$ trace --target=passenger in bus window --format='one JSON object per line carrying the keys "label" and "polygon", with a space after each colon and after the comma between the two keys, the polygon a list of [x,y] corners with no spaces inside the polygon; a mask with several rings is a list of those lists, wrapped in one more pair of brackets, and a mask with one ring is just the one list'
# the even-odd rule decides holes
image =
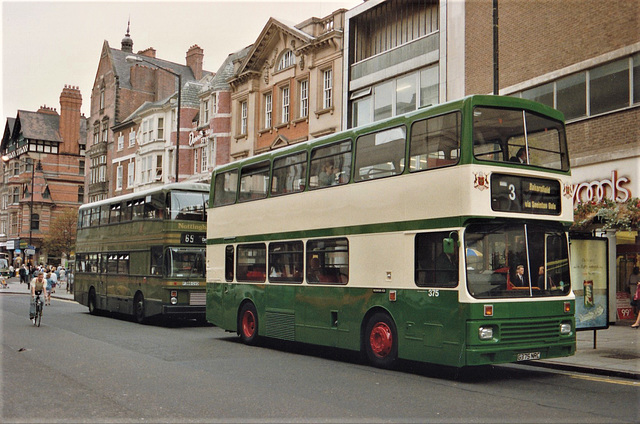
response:
{"label": "passenger in bus window", "polygon": [[[545,289],[545,268],[542,264],[539,268],[539,273],[538,280],[537,284],[540,289],[543,290]],[[547,283],[548,281],[548,289],[553,289],[556,287],[554,282],[552,278],[550,277],[549,277]]]}
{"label": "passenger in bus window", "polygon": [[526,284],[525,279],[524,272],[525,270],[523,265],[518,265],[516,268],[516,274],[513,282],[514,286],[519,287],[527,287],[527,282]]}
{"label": "passenger in bus window", "polygon": [[336,183],[336,171],[331,161],[327,160],[327,161],[323,163],[322,169],[318,177],[318,186],[323,187],[337,184]]}
{"label": "passenger in bus window", "polygon": [[448,284],[457,281],[458,277],[458,266],[456,262],[456,258],[453,254],[442,252],[438,256],[436,260],[436,283],[441,284]]}
{"label": "passenger in bus window", "polygon": [[509,162],[524,163],[528,163],[526,156],[526,149],[522,146],[517,152],[516,156],[512,157]]}

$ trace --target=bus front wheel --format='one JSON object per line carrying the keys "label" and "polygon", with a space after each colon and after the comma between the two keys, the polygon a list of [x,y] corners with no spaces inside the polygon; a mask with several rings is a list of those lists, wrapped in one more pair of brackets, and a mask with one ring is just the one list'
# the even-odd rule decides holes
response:
{"label": "bus front wheel", "polygon": [[365,329],[363,344],[366,355],[370,363],[375,366],[381,368],[390,368],[396,361],[398,354],[398,343],[397,332],[395,324],[389,315],[381,312],[377,312],[368,319]]}
{"label": "bus front wheel", "polygon": [[247,302],[241,308],[238,319],[238,332],[243,343],[249,345],[253,345],[257,342],[258,336],[258,318],[257,311],[253,303]]}

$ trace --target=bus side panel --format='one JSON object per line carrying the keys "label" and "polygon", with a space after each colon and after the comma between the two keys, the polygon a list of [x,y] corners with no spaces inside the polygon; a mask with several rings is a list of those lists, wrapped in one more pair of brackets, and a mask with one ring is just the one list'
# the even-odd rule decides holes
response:
{"label": "bus side panel", "polygon": [[233,332],[237,331],[237,324],[238,314],[243,303],[247,301],[254,303],[258,314],[258,334],[265,336],[265,284],[246,284],[238,283],[234,284],[224,283],[207,283],[206,317],[209,322],[225,330]]}

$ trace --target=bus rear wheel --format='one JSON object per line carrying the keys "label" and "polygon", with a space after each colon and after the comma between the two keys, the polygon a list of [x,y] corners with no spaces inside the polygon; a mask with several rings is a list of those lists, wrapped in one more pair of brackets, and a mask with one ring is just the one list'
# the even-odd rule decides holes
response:
{"label": "bus rear wheel", "polygon": [[389,315],[385,313],[379,312],[371,316],[367,323],[365,330],[363,343],[366,356],[370,363],[375,366],[381,368],[389,368],[393,366],[397,359],[398,353],[398,343],[397,332],[395,324]]}
{"label": "bus rear wheel", "polygon": [[252,345],[256,344],[258,337],[258,318],[257,311],[253,303],[247,302],[241,308],[238,318],[238,332],[243,343],[248,345]]}
{"label": "bus rear wheel", "polygon": [[98,310],[96,305],[96,296],[95,289],[92,287],[90,290],[88,299],[88,303],[89,313],[92,315],[97,315]]}
{"label": "bus rear wheel", "polygon": [[141,293],[137,293],[134,298],[133,311],[133,317],[136,322],[140,324],[145,323],[145,312],[144,297]]}

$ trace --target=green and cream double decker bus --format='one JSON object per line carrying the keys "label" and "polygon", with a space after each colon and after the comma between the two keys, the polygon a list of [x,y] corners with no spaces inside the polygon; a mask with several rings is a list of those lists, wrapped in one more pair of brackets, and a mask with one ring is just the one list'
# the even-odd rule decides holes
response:
{"label": "green and cream double decker bus", "polygon": [[252,343],[260,336],[362,351],[375,366],[388,367],[400,358],[459,367],[568,356],[575,353],[574,302],[569,273],[567,227],[573,222],[569,161],[562,113],[543,105],[514,97],[471,96],[218,167],[213,173],[207,231],[207,320],[227,331],[237,332],[245,343]]}
{"label": "green and cream double decker bus", "polygon": [[205,257],[207,204],[209,197],[209,185],[200,183],[173,183],[158,188],[137,192],[83,205],[79,209],[76,253],[74,299],[89,308],[91,314],[101,311],[117,312],[132,315],[135,320],[141,323],[153,316],[205,319]]}

